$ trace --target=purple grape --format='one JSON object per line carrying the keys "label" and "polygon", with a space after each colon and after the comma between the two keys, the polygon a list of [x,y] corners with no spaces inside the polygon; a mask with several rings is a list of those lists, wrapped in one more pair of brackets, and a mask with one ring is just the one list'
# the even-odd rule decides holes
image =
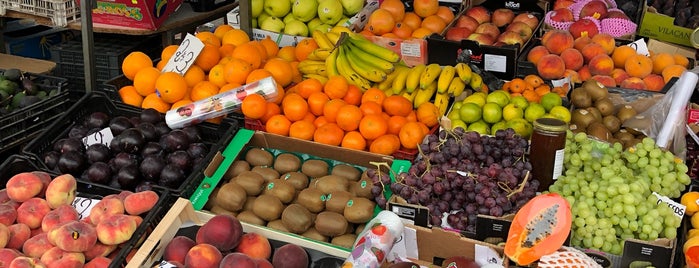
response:
{"label": "purple grape", "polygon": [[437,203],[437,207],[438,207],[440,211],[444,212],[448,212],[450,208],[450,203],[447,201],[442,200]]}
{"label": "purple grape", "polygon": [[442,220],[439,216],[433,215],[430,217],[430,221],[433,226],[441,226],[442,224]]}
{"label": "purple grape", "polygon": [[489,215],[497,217],[499,217],[503,215],[503,209],[501,207],[497,206],[490,208],[489,213]]}
{"label": "purple grape", "polygon": [[479,207],[478,210],[478,214],[488,214],[490,211],[490,209],[485,207]]}
{"label": "purple grape", "polygon": [[451,214],[447,216],[447,222],[450,226],[454,227],[458,224],[457,223],[461,221],[460,217],[455,214]]}
{"label": "purple grape", "polygon": [[435,178],[432,174],[428,173],[425,173],[421,178],[422,182],[427,185],[431,185],[435,183]]}
{"label": "purple grape", "polygon": [[383,193],[383,188],[381,186],[375,185],[374,185],[371,190],[372,195],[377,196],[381,195],[382,191]]}
{"label": "purple grape", "polygon": [[399,193],[399,195],[405,199],[411,198],[412,196],[413,190],[409,187],[404,187]]}
{"label": "purple grape", "polygon": [[474,203],[469,203],[469,204],[465,206],[465,212],[468,214],[474,214],[477,210],[478,206]]}
{"label": "purple grape", "polygon": [[463,206],[462,203],[457,200],[454,200],[450,202],[450,208],[453,210],[457,210],[462,209]]}
{"label": "purple grape", "polygon": [[386,208],[387,201],[386,198],[382,195],[381,195],[376,198],[377,205],[381,208],[384,209]]}
{"label": "purple grape", "polygon": [[485,201],[486,198],[484,196],[480,195],[476,195],[475,198],[475,202],[479,205],[484,205]]}
{"label": "purple grape", "polygon": [[496,206],[496,203],[495,198],[491,197],[487,197],[484,202],[484,206],[488,208],[491,208]]}
{"label": "purple grape", "polygon": [[[448,202],[452,200],[454,196],[453,196],[452,192],[446,192],[442,194],[441,193],[440,198],[443,200]],[[435,192],[436,194],[436,191]]]}
{"label": "purple grape", "polygon": [[418,199],[421,204],[427,202],[430,198],[430,197],[429,193],[423,190],[424,191],[419,191],[417,197],[418,195]]}

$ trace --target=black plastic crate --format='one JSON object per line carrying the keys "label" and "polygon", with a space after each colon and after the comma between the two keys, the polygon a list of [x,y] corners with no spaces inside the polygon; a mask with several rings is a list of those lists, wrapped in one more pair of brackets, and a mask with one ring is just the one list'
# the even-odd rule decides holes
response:
{"label": "black plastic crate", "polygon": [[[137,250],[165,215],[176,199],[169,191],[165,189],[156,188],[152,190],[159,194],[159,199],[154,208],[145,215],[141,215],[143,222],[138,226],[131,239],[123,244],[117,249],[118,251],[109,267],[111,268],[124,267],[127,263],[127,257],[132,250]],[[0,183],[4,186],[11,177],[22,172],[43,171],[48,173],[53,177],[60,175],[53,171],[44,169],[34,160],[28,157],[21,155],[11,155],[0,164]],[[108,195],[121,193],[121,190],[101,185],[86,182],[78,181],[77,188],[77,195],[83,197],[93,199],[101,199]]]}
{"label": "black plastic crate", "polygon": [[[94,56],[93,61],[96,69],[119,69],[124,58],[132,51],[141,51],[152,57],[159,57],[162,46],[160,39],[158,35],[145,37],[141,36],[131,36],[107,34],[103,34],[94,36],[94,48],[93,46]],[[57,45],[51,47],[51,60],[59,64],[84,65],[82,46],[82,42],[79,38]]]}
{"label": "black plastic crate", "polygon": [[[74,125],[82,123],[86,116],[94,112],[103,112],[111,117],[120,116],[132,117],[140,115],[142,109],[131,106],[121,103],[116,103],[108,96],[101,92],[91,92],[84,98],[67,111],[43,132],[23,148],[22,153],[31,157],[37,159],[42,168],[49,169],[43,162],[43,156],[48,152],[52,151],[53,144],[60,139],[67,137],[70,129]],[[207,145],[209,151],[202,161],[195,164],[190,174],[186,174],[186,178],[184,182],[176,188],[157,185],[153,187],[161,187],[170,190],[173,194],[185,198],[189,198],[195,189],[200,184],[203,179],[200,175],[219,150],[222,150],[230,141],[235,134],[238,128],[238,123],[234,120],[224,120],[219,124],[215,124],[206,122],[197,125],[203,143]]]}
{"label": "black plastic crate", "polygon": [[[54,71],[62,76],[70,80],[72,85],[74,81],[81,81],[84,85],[84,69],[83,64],[74,64],[58,63],[57,61],[56,67]],[[98,82],[103,82],[108,80],[114,77],[123,74],[119,66],[113,68],[95,68],[95,72],[94,74]]]}

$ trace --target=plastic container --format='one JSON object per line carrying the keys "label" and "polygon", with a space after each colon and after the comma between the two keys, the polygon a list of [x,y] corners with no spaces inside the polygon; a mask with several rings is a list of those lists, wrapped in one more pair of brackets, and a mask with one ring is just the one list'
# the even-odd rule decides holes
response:
{"label": "plastic container", "polygon": [[0,0],[0,15],[5,15],[7,10],[11,10],[36,16],[49,18],[55,26],[65,27],[70,22],[75,21],[79,19],[80,7],[74,0]]}

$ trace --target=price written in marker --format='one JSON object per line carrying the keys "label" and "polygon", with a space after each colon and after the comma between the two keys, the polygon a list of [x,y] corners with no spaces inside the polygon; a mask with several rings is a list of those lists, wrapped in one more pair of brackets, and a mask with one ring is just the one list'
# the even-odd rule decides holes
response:
{"label": "price written in marker", "polygon": [[635,51],[636,49],[637,54],[648,56],[650,56],[650,54],[646,43],[643,38],[638,40],[631,43],[627,44],[627,46],[632,47]]}
{"label": "price written in marker", "polygon": [[163,68],[162,72],[174,72],[178,73],[182,75],[193,65],[196,59],[204,47],[204,43],[193,35],[187,34],[184,40],[180,44],[176,51]]}
{"label": "price written in marker", "polygon": [[86,148],[94,144],[102,144],[108,147],[114,137],[109,127],[108,127],[96,132],[91,134],[83,138],[82,141]]}
{"label": "price written in marker", "polygon": [[682,219],[686,211],[686,206],[676,202],[668,197],[659,194],[655,192],[651,193],[657,198],[658,198],[657,205],[661,205],[663,204],[669,207],[673,210],[674,215]]}
{"label": "price written in marker", "polygon": [[73,201],[72,205],[77,211],[79,215],[80,219],[86,218],[90,215],[91,209],[101,200],[82,197],[75,197],[74,201]]}

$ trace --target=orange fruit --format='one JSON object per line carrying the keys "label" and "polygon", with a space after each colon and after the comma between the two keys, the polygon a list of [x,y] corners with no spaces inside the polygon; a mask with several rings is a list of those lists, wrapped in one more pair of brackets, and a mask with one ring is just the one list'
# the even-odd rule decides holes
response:
{"label": "orange fruit", "polygon": [[232,44],[222,44],[218,49],[219,53],[221,57],[221,60],[226,57],[231,56],[236,46]]}
{"label": "orange fruit", "polygon": [[414,29],[411,36],[413,38],[421,39],[425,38],[433,33],[433,31],[427,28],[425,28],[421,26],[418,26],[420,27]]}
{"label": "orange fruit", "polygon": [[147,109],[151,108],[156,110],[161,113],[166,113],[170,108],[172,106],[168,103],[162,100],[156,93],[153,93],[146,96],[145,97],[142,102],[141,106],[142,107],[140,108]]}
{"label": "orange fruit", "polygon": [[237,46],[241,44],[246,43],[250,41],[250,38],[245,31],[238,29],[233,28],[227,31],[223,35],[222,40],[222,44],[231,44]]}
{"label": "orange fruit", "polygon": [[323,115],[328,122],[336,122],[336,118],[338,114],[340,108],[346,104],[343,99],[329,99],[331,100],[327,101],[323,108]]}
{"label": "orange fruit", "polygon": [[630,57],[636,55],[637,55],[636,51],[632,48],[628,46],[619,46],[614,49],[611,56],[613,61],[616,68],[624,68],[626,60]]}
{"label": "orange fruit", "polygon": [[157,79],[155,85],[157,92],[162,100],[170,104],[182,99],[188,91],[187,84],[183,76],[177,73],[171,72],[165,72],[160,75]]}
{"label": "orange fruit", "polygon": [[370,88],[366,90],[362,96],[361,102],[362,104],[368,101],[376,102],[381,106],[383,102],[386,97],[386,94],[381,90],[377,88]]}
{"label": "orange fruit", "polygon": [[409,149],[415,149],[420,144],[421,144],[426,134],[424,132],[420,122],[407,122],[400,130],[398,135],[402,146]]}
{"label": "orange fruit", "polygon": [[[273,76],[270,72],[264,69],[256,69],[252,71],[251,71],[247,78],[245,82],[247,84],[269,77]],[[280,86],[282,85],[277,84]]]}
{"label": "orange fruit", "polygon": [[265,98],[259,94],[251,94],[246,96],[243,100],[241,104],[241,112],[247,117],[253,119],[259,119],[266,115],[267,111],[267,107]]}
{"label": "orange fruit", "polygon": [[266,123],[272,116],[281,114],[281,109],[278,104],[277,104],[273,102],[266,102],[266,112],[264,116],[259,119],[264,123]]}
{"label": "orange fruit", "polygon": [[533,90],[540,96],[542,96],[550,92],[551,92],[551,90],[550,86],[546,85],[547,84],[543,84],[538,87],[537,87]]}
{"label": "orange fruit", "polygon": [[438,0],[416,0],[414,1],[413,2],[413,12],[422,18],[425,18],[429,16],[433,15],[437,13],[439,8],[439,4]]}
{"label": "orange fruit", "polygon": [[674,64],[676,65],[670,65],[663,69],[662,74],[665,83],[669,82],[669,80],[673,77],[680,77],[682,73],[686,70],[686,68],[680,65]]}
{"label": "orange fruit", "polygon": [[403,116],[407,116],[413,109],[413,105],[409,100],[404,97],[400,95],[393,95],[387,97],[382,103],[383,112],[384,111],[391,116],[396,115]]}
{"label": "orange fruit", "polygon": [[385,0],[380,4],[379,8],[388,11],[392,16],[395,22],[398,22],[403,20],[405,13],[405,7],[404,3],[400,0]]}
{"label": "orange fruit", "polygon": [[130,53],[126,56],[122,62],[122,66],[121,67],[124,74],[129,80],[133,80],[137,72],[142,69],[148,67],[153,67],[153,63],[150,57],[144,53],[139,51],[135,51]]}
{"label": "orange fruit", "polygon": [[674,54],[673,56],[675,64],[688,68],[689,64],[689,62],[688,58],[680,54]]}
{"label": "orange fruit", "polygon": [[291,93],[285,95],[281,106],[283,114],[292,121],[296,121],[301,120],[305,117],[309,110],[308,104],[305,99],[304,99],[299,95],[295,93]]}
{"label": "orange fruit", "polygon": [[306,121],[312,123],[313,123],[316,117],[316,116],[309,112],[310,113],[306,113],[306,116],[302,119],[299,121]]}
{"label": "orange fruit", "polygon": [[314,133],[313,138],[314,141],[319,143],[337,146],[341,144],[343,138],[345,133],[341,128],[334,123],[328,122],[318,127]]}
{"label": "orange fruit", "polygon": [[251,64],[244,60],[235,58],[229,62],[224,65],[224,78],[227,83],[244,84],[248,76],[252,71],[254,69]]}
{"label": "orange fruit", "polygon": [[217,38],[222,39],[225,34],[226,33],[231,30],[235,28],[228,24],[221,24],[215,28],[213,33]]}
{"label": "orange fruit", "polygon": [[309,78],[304,80],[300,82],[295,86],[297,93],[307,100],[308,100],[312,93],[321,92],[323,91],[323,84],[319,81],[318,80],[313,78]]}
{"label": "orange fruit", "polygon": [[353,84],[349,84],[347,92],[343,98],[344,101],[349,104],[356,105],[360,105],[361,103],[361,98],[363,94],[362,90],[360,88]]}
{"label": "orange fruit", "polygon": [[391,33],[402,39],[409,39],[412,35],[413,31],[412,27],[402,22],[397,22],[399,23],[396,23]]}
{"label": "orange fruit", "polygon": [[303,79],[304,81],[303,75],[298,69],[299,62],[297,61],[293,61],[289,63],[292,69],[292,82],[290,83],[295,84],[301,82]]}
{"label": "orange fruit", "polygon": [[360,110],[362,110],[363,114],[366,115],[379,115],[383,113],[383,109],[381,105],[376,102],[370,101],[363,103],[360,106]]}
{"label": "orange fruit", "polygon": [[418,121],[423,123],[429,128],[430,128],[438,124],[440,115],[439,110],[436,105],[430,102],[425,102],[418,107],[416,114]]}
{"label": "orange fruit", "polygon": [[254,40],[249,42],[257,49],[257,50],[261,59],[261,63],[264,64],[267,58],[268,58],[267,51],[264,46],[259,42],[261,41]]}
{"label": "orange fruit", "polygon": [[157,69],[162,71],[165,66],[168,63],[164,61],[159,61],[156,65],[156,67]]}
{"label": "orange fruit", "polygon": [[192,101],[187,99],[183,99],[176,102],[171,105],[170,109],[176,109],[178,108],[186,105],[192,103]]}
{"label": "orange fruit", "polygon": [[268,71],[273,77],[277,83],[284,87],[288,86],[292,82],[293,74],[293,70],[290,63],[284,59],[278,58],[271,58],[264,65],[263,69]]}
{"label": "orange fruit", "polygon": [[297,61],[296,55],[295,53],[296,47],[292,46],[284,46],[286,47],[281,47],[277,53],[277,56],[290,62],[293,61]]}
{"label": "orange fruit", "polygon": [[323,115],[324,109],[325,104],[329,101],[329,99],[325,93],[318,91],[310,94],[307,99],[307,102],[309,106],[309,111],[313,114],[317,116],[319,116]]}
{"label": "orange fruit", "polygon": [[437,12],[434,14],[436,15],[443,19],[445,23],[449,24],[450,23],[454,20],[455,16],[451,9],[449,7],[445,6],[439,6]]}
{"label": "orange fruit", "polygon": [[321,126],[326,123],[328,123],[327,118],[326,120],[325,116],[321,115],[322,116],[317,116],[313,123],[316,128],[320,127]]}
{"label": "orange fruit", "polygon": [[229,83],[222,86],[220,87],[218,93],[222,93],[227,91],[236,89],[242,86],[241,84],[235,83]]}
{"label": "orange fruit", "polygon": [[359,150],[365,150],[366,148],[367,143],[363,136],[357,131],[350,131],[346,133],[345,134],[341,142],[341,147]]}
{"label": "orange fruit", "polygon": [[409,122],[407,118],[403,116],[402,116],[395,115],[390,117],[387,121],[387,133],[391,134],[395,134],[398,135],[402,126]]}
{"label": "orange fruit", "polygon": [[396,39],[401,38],[399,36],[391,32],[387,33],[386,33],[380,36],[388,38],[394,38]]}
{"label": "orange fruit", "polygon": [[199,32],[194,35],[205,44],[211,45],[217,48],[221,46],[221,41],[215,34],[211,32],[203,31],[204,32]]}
{"label": "orange fruit", "polygon": [[137,72],[135,76],[133,81],[133,85],[137,92],[142,96],[146,96],[150,94],[155,92],[156,88],[155,87],[155,83],[157,79],[161,73],[157,68],[153,67],[148,67],[142,69]]}
{"label": "orange fruit", "polygon": [[369,151],[373,153],[381,154],[386,155],[391,155],[400,149],[400,144],[401,146],[400,140],[398,136],[393,134],[385,134],[372,141],[369,147]]}
{"label": "orange fruit", "polygon": [[170,45],[166,47],[161,51],[161,56],[160,60],[166,62],[170,60],[170,59],[175,53],[179,47],[179,45]]}
{"label": "orange fruit", "polygon": [[281,135],[288,136],[291,122],[285,115],[277,114],[272,116],[266,121],[265,126],[265,131],[269,133]]}
{"label": "orange fruit", "polygon": [[310,53],[317,48],[318,48],[318,46],[316,42],[313,38],[307,38],[302,40],[295,46],[295,47],[294,51],[296,60],[301,61],[305,60]]}
{"label": "orange fruit", "polygon": [[535,88],[543,84],[544,84],[544,82],[542,78],[537,75],[531,74],[524,77],[524,81],[528,84]]}
{"label": "orange fruit", "polygon": [[422,28],[426,28],[434,33],[439,33],[443,31],[447,24],[442,18],[436,15],[431,15],[424,18],[423,19],[421,25]]}
{"label": "orange fruit", "polygon": [[252,41],[242,44],[238,45],[233,52],[231,56],[234,58],[242,59],[251,64],[253,69],[257,69],[261,66],[263,57],[261,56],[259,51]]}
{"label": "orange fruit", "polygon": [[351,131],[355,130],[359,127],[359,123],[363,115],[363,114],[359,107],[349,104],[345,104],[344,106],[340,107],[336,116],[335,120],[337,125],[341,128],[346,131]]}
{"label": "orange fruit", "polygon": [[367,29],[371,32],[376,35],[382,35],[391,32],[396,22],[394,18],[392,13],[387,10],[383,9],[378,9],[371,13],[365,26],[365,29]]}
{"label": "orange fruit", "polygon": [[366,139],[371,140],[375,139],[387,133],[388,125],[385,118],[381,115],[373,114],[368,115],[364,115],[361,120],[359,124],[359,131]]}
{"label": "orange fruit", "polygon": [[219,88],[217,85],[210,81],[204,81],[200,82],[192,88],[189,96],[192,101],[198,101],[212,96],[218,94]]}
{"label": "orange fruit", "polygon": [[201,81],[207,79],[207,75],[206,74],[200,67],[196,65],[191,65],[184,75],[184,78],[187,83],[188,87],[190,87],[190,88],[194,86]]}
{"label": "orange fruit", "polygon": [[315,125],[313,123],[306,120],[302,120],[294,122],[290,125],[289,132],[289,137],[291,137],[306,140],[312,140],[316,129]]}
{"label": "orange fruit", "polygon": [[267,55],[267,59],[272,58],[277,56],[278,52],[280,49],[277,43],[270,38],[270,36],[266,36],[265,38],[259,41],[261,45],[265,48]]}
{"label": "orange fruit", "polygon": [[140,107],[144,97],[138,93],[136,89],[131,85],[121,87],[118,92],[121,98],[122,102],[129,105],[137,107]]}
{"label": "orange fruit", "polygon": [[409,26],[412,30],[419,28],[421,24],[422,18],[413,12],[406,12],[402,22],[403,23]]}
{"label": "orange fruit", "polygon": [[345,77],[340,75],[334,75],[336,76],[331,76],[325,84],[323,90],[326,95],[331,99],[342,99],[347,93],[349,85]]}
{"label": "orange fruit", "polygon": [[214,84],[218,87],[222,86],[230,82],[226,81],[225,74],[225,70],[224,65],[217,64],[210,69],[208,73],[208,81],[212,82]]}
{"label": "orange fruit", "polygon": [[652,60],[653,66],[652,73],[657,74],[661,74],[663,69],[668,66],[676,64],[673,55],[668,53],[657,53],[651,58]]}
{"label": "orange fruit", "polygon": [[648,56],[642,55],[638,54],[631,56],[627,59],[625,63],[624,68],[629,75],[635,77],[643,78],[648,75],[653,71],[653,62]]}
{"label": "orange fruit", "polygon": [[195,60],[194,64],[199,66],[203,71],[208,71],[219,62],[221,58],[217,47],[206,44],[200,53]]}

